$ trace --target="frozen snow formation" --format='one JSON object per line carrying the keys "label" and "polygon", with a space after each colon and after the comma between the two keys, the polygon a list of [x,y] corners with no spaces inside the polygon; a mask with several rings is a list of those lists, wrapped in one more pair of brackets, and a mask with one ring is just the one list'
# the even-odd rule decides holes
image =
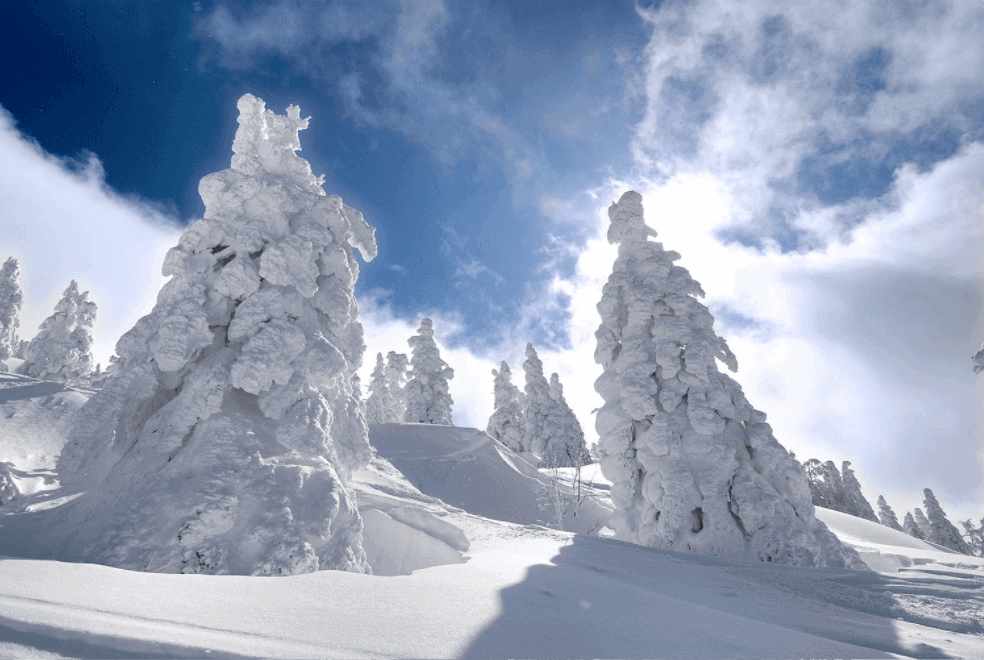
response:
{"label": "frozen snow formation", "polygon": [[494,410],[489,420],[486,433],[516,453],[523,453],[523,432],[524,426],[522,394],[519,390],[511,381],[511,370],[506,362],[502,360],[499,371],[493,368],[491,372],[494,377],[493,391],[494,395]]}
{"label": "frozen snow formation", "polygon": [[190,225],[165,260],[162,273],[173,277],[159,293],[156,306],[117,343],[118,359],[104,385],[83,408],[57,467],[66,487],[88,493],[75,501],[79,525],[61,558],[154,572],[265,575],[290,575],[326,569],[365,572],[368,567],[361,543],[362,521],[347,483],[352,471],[368,464],[371,454],[362,404],[353,390],[353,376],[366,349],[353,288],[360,271],[352,247],[368,261],[377,255],[373,228],[337,196],[326,196],[307,161],[297,156],[300,131],[309,125],[291,105],[284,117],[266,109],[263,101],[247,93],[238,101],[239,117],[231,168],[205,176],[198,187],[206,208],[204,217]]}
{"label": "frozen snow formation", "polygon": [[60,301],[56,304],[53,314],[42,322],[39,332],[29,343],[24,351],[24,361],[19,369],[19,373],[38,379],[60,382],[71,385],[86,385],[93,372],[92,333],[97,313],[97,305],[88,298],[88,292],[80,292],[76,281],[72,280]]}
{"label": "frozen snow formation", "polygon": [[879,522],[884,525],[898,531],[904,531],[902,525],[900,525],[895,514],[883,496],[879,495],[877,502],[879,509]]}
{"label": "frozen snow formation", "polygon": [[972,358],[973,373],[977,374],[984,371],[984,343],[981,348]]}
{"label": "frozen snow formation", "polygon": [[925,536],[919,526],[916,522],[912,513],[910,512],[906,512],[903,523],[903,531],[913,537],[918,539],[925,540]]}
{"label": "frozen snow formation", "polygon": [[525,354],[527,358],[524,362],[523,368],[526,375],[525,394],[523,398],[524,431],[523,444],[525,451],[531,452],[540,458],[543,466],[556,467],[565,467],[571,464],[566,458],[566,450],[568,439],[565,421],[561,407],[552,395],[550,385],[544,375],[543,366],[532,344],[528,342]]}
{"label": "frozen snow formation", "polygon": [[395,417],[394,421],[399,422],[403,420],[406,412],[407,402],[407,391],[406,387],[408,378],[409,360],[406,354],[391,351],[387,354],[386,375],[388,390],[393,399]]}
{"label": "frozen snow formation", "polygon": [[404,421],[409,422],[444,425],[452,425],[452,398],[449,392],[449,381],[454,377],[454,372],[440,356],[434,337],[434,333],[431,319],[423,318],[417,335],[409,338],[408,342],[412,349],[410,378],[406,386],[407,396],[407,404]]}
{"label": "frozen snow formation", "polygon": [[0,461],[0,506],[8,503],[17,497],[20,493],[15,480],[11,472],[11,463]]}
{"label": "frozen snow formation", "polygon": [[20,314],[23,303],[23,293],[19,282],[20,276],[18,260],[10,256],[0,268],[0,372],[8,369],[7,360],[14,356],[19,344],[18,332]]}
{"label": "frozen snow formation", "polygon": [[926,540],[936,544],[964,554],[971,554],[970,550],[958,530],[947,518],[931,489],[925,488],[924,493],[924,502],[930,530]]}
{"label": "frozen snow formation", "polygon": [[366,420],[368,424],[394,423],[401,420],[396,417],[395,402],[388,385],[382,353],[377,353],[376,365],[372,373],[369,388],[369,396],[366,401]]}
{"label": "frozen snow formation", "polygon": [[863,495],[859,483],[850,467],[851,463],[847,461],[842,461],[842,468],[840,472],[832,461],[822,463],[817,459],[808,459],[803,467],[808,480],[813,505],[838,511],[875,522],[879,522],[870,504]]}
{"label": "frozen snow formation", "polygon": [[656,233],[644,223],[641,195],[631,190],[609,208],[609,242],[618,244],[618,256],[598,307],[601,316],[595,359],[605,369],[594,385],[605,402],[596,418],[603,474],[613,482],[610,493],[616,509],[609,523],[619,540],[660,548],[805,566],[866,568],[854,550],[842,545],[815,515],[804,470],[776,440],[764,414],[751,407],[737,382],[717,369],[716,359],[736,371],[736,360],[724,340],[714,332],[711,312],[695,298],[704,294],[687,270],[673,263],[681,256],[648,239]]}
{"label": "frozen snow formation", "polygon": [[590,456],[585,442],[583,430],[579,421],[573,411],[567,403],[563,393],[563,388],[557,373],[552,373],[549,385],[550,395],[554,402],[560,427],[558,431],[552,435],[550,444],[546,447],[544,460],[546,464],[553,466],[568,467],[587,464],[591,462]]}
{"label": "frozen snow formation", "polygon": [[924,540],[931,540],[931,526],[925,515],[923,513],[921,509],[917,507],[914,510],[914,520]]}
{"label": "frozen snow formation", "polygon": [[879,522],[870,504],[862,494],[860,484],[855,476],[855,473],[850,468],[851,463],[848,461],[842,461],[841,475],[844,488],[845,498],[851,510],[846,512],[859,517],[875,522]]}

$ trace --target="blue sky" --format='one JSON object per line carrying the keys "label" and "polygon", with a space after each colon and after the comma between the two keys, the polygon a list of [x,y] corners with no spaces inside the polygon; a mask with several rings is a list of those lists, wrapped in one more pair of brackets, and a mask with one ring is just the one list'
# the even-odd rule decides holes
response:
{"label": "blue sky", "polygon": [[984,1],[858,0],[781,7],[769,2],[562,3],[417,1],[411,2],[15,2],[0,29],[0,49],[8,65],[0,75],[0,192],[4,200],[0,254],[20,256],[29,301],[23,334],[29,336],[73,276],[100,303],[99,356],[154,302],[162,256],[184,224],[202,214],[196,183],[205,174],[228,166],[238,96],[251,91],[280,114],[291,103],[313,117],[300,153],[326,178],[325,188],[361,211],[377,230],[380,257],[363,267],[357,290],[367,331],[367,371],[377,351],[404,350],[422,315],[430,315],[455,376],[455,422],[483,427],[491,411],[491,368],[506,358],[518,377],[526,341],[536,344],[548,371],[559,371],[568,398],[593,441],[595,306],[615,255],[604,240],[607,206],[629,187],[643,193],[648,222],[703,286],[719,329],[739,358],[738,380],[754,405],[767,413],[781,442],[802,457],[852,461],[871,501],[882,493],[899,511],[921,505],[921,489],[928,486],[958,515],[984,516],[984,387],[968,364],[984,337],[982,280],[984,161]]}

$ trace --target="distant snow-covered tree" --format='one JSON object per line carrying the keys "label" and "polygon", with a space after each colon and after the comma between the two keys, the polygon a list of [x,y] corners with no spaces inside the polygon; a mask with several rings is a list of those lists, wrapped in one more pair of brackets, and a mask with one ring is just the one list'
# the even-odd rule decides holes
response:
{"label": "distant snow-covered tree", "polygon": [[562,423],[558,414],[559,410],[551,394],[549,383],[544,375],[543,366],[533,345],[528,343],[525,351],[526,359],[522,365],[525,373],[525,394],[523,398],[523,413],[524,421],[523,448],[541,458],[546,457],[546,450],[554,436],[562,432]]}
{"label": "distant snow-covered tree", "polygon": [[913,537],[918,539],[925,540],[925,536],[919,526],[916,522],[912,513],[910,512],[906,512],[902,526],[904,532]]}
{"label": "distant snow-covered tree", "polygon": [[984,371],[984,345],[983,343],[981,349],[973,356],[972,361],[973,373],[977,374]]}
{"label": "distant snow-covered tree", "polygon": [[923,539],[930,541],[932,532],[930,524],[920,508],[914,508],[914,518],[915,522],[918,527]]}
{"label": "distant snow-covered tree", "polygon": [[877,502],[879,509],[879,522],[883,525],[899,531],[904,531],[902,525],[900,525],[895,514],[883,496],[879,495]]}
{"label": "distant snow-covered tree", "polygon": [[974,525],[971,519],[960,521],[965,530],[964,537],[965,542],[973,556],[984,557],[984,518],[982,518],[979,527]]}
{"label": "distant snow-covered tree", "polygon": [[964,541],[960,532],[947,518],[938,501],[935,497],[931,489],[925,488],[924,493],[924,504],[930,528],[929,541],[964,554],[970,554],[970,550]]}
{"label": "distant snow-covered tree", "polygon": [[559,432],[553,434],[550,440],[550,444],[546,447],[544,460],[549,464],[561,467],[579,467],[590,463],[590,456],[586,446],[583,430],[576,416],[564,397],[563,388],[557,373],[553,373],[549,384],[551,397],[554,401],[560,426]]}
{"label": "distant snow-covered tree", "polygon": [[11,472],[11,463],[0,461],[0,506],[7,504],[12,500],[19,496],[19,490]]}
{"label": "distant snow-covered tree", "polygon": [[411,370],[406,388],[407,392],[407,405],[403,421],[441,425],[452,425],[452,410],[453,400],[449,392],[449,381],[454,377],[454,372],[441,357],[436,343],[431,319],[423,318],[417,335],[409,338],[408,342],[412,350],[412,356],[410,360]]}
{"label": "distant snow-covered tree", "polygon": [[522,394],[516,386],[512,384],[510,368],[506,362],[502,360],[499,370],[491,369],[494,380],[493,390],[494,396],[494,409],[487,426],[487,433],[514,452],[521,453],[525,451],[523,443],[523,434],[524,426]]}
{"label": "distant snow-covered tree", "polygon": [[406,413],[408,393],[406,387],[408,380],[409,359],[406,354],[391,351],[387,354],[386,375],[388,392],[392,398],[395,417],[394,421],[403,421]]}
{"label": "distant snow-covered tree", "polygon": [[372,373],[369,388],[369,396],[366,402],[366,422],[371,425],[397,422],[403,419],[396,417],[395,403],[389,390],[382,353],[377,353],[376,365]]}
{"label": "distant snow-covered tree", "polygon": [[748,556],[758,560],[797,565],[866,568],[855,551],[842,545],[814,514],[809,486],[802,468],[775,439],[763,413],[751,407],[737,382],[717,370],[717,359],[736,371],[736,360],[724,340],[714,332],[712,314],[696,298],[704,293],[685,268],[673,264],[681,256],[648,239],[656,233],[644,223],[641,195],[631,190],[609,208],[609,241],[618,245],[618,256],[598,307],[601,316],[595,359],[605,370],[594,386],[605,402],[597,416],[602,472],[612,481],[611,496],[616,508],[609,522],[619,540],[667,549],[717,555]]}
{"label": "distant snow-covered tree", "polygon": [[92,333],[97,313],[97,305],[88,298],[88,292],[80,292],[76,281],[72,280],[61,299],[56,305],[53,314],[42,322],[39,332],[29,343],[24,352],[24,360],[18,372],[31,377],[65,383],[71,385],[86,385],[93,371]]}
{"label": "distant snow-covered tree", "polygon": [[155,308],[120,339],[115,350],[119,358],[104,386],[83,407],[57,466],[64,488],[87,493],[71,503],[77,526],[62,555],[76,560],[155,572],[266,575],[289,575],[327,569],[369,571],[361,541],[363,524],[348,484],[351,472],[367,464],[372,455],[363,410],[352,389],[352,375],[359,368],[365,348],[354,288],[359,271],[353,247],[368,261],[377,254],[373,227],[336,196],[327,196],[306,161],[297,156],[300,131],[309,125],[293,105],[284,117],[266,109],[263,101],[247,93],[238,101],[239,116],[231,168],[205,176],[198,187],[205,205],[205,217],[189,225],[165,259],[163,273],[171,278],[159,294]]}
{"label": "distant snow-covered tree", "polygon": [[832,461],[824,463],[814,458],[806,461],[803,466],[811,493],[811,500],[814,505],[833,510],[840,510],[841,506],[843,486],[840,475]]}
{"label": "distant snow-covered tree", "polygon": [[851,515],[875,522],[879,522],[870,504],[862,494],[860,484],[855,476],[855,473],[850,469],[851,461],[842,461],[841,478],[844,489],[844,498],[850,510]]}
{"label": "distant snow-covered tree", "polygon": [[20,314],[23,303],[23,292],[20,285],[20,274],[18,260],[10,256],[0,268],[0,371],[7,371],[8,367],[7,360],[16,355],[19,343],[18,330],[20,323]]}

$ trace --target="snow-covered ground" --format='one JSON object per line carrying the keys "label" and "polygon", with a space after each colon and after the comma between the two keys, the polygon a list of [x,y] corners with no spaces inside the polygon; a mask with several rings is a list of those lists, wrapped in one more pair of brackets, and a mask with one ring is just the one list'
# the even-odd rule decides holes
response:
{"label": "snow-covered ground", "polygon": [[[984,657],[984,560],[952,553],[871,522],[820,509],[817,515],[878,572],[796,568],[652,550],[597,536],[563,532],[538,524],[556,521],[547,496],[554,480],[474,429],[395,424],[371,427],[374,459],[352,479],[365,525],[364,543],[375,575],[329,571],[284,578],[149,574],[59,561],[59,495],[52,468],[73,414],[89,393],[16,376],[0,375],[0,462],[11,462],[23,494],[0,511],[0,658],[302,657],[677,657],[681,658],[802,657]],[[576,516],[568,503],[563,527],[597,533],[608,508],[605,479],[591,465],[583,476],[592,485]]]}

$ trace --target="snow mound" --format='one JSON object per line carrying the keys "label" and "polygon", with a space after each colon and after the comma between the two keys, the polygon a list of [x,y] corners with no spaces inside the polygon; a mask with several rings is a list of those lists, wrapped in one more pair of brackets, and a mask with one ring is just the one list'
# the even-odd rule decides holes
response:
{"label": "snow mound", "polygon": [[[411,423],[370,425],[370,442],[380,455],[386,458],[419,491],[475,515],[520,524],[544,524],[553,519],[553,511],[548,511],[543,501],[545,492],[550,486],[549,479],[535,467],[484,432],[476,429]],[[611,506],[604,497],[588,496],[574,517],[571,504],[566,507],[564,518],[564,530],[584,533],[600,531],[610,514]]]}

